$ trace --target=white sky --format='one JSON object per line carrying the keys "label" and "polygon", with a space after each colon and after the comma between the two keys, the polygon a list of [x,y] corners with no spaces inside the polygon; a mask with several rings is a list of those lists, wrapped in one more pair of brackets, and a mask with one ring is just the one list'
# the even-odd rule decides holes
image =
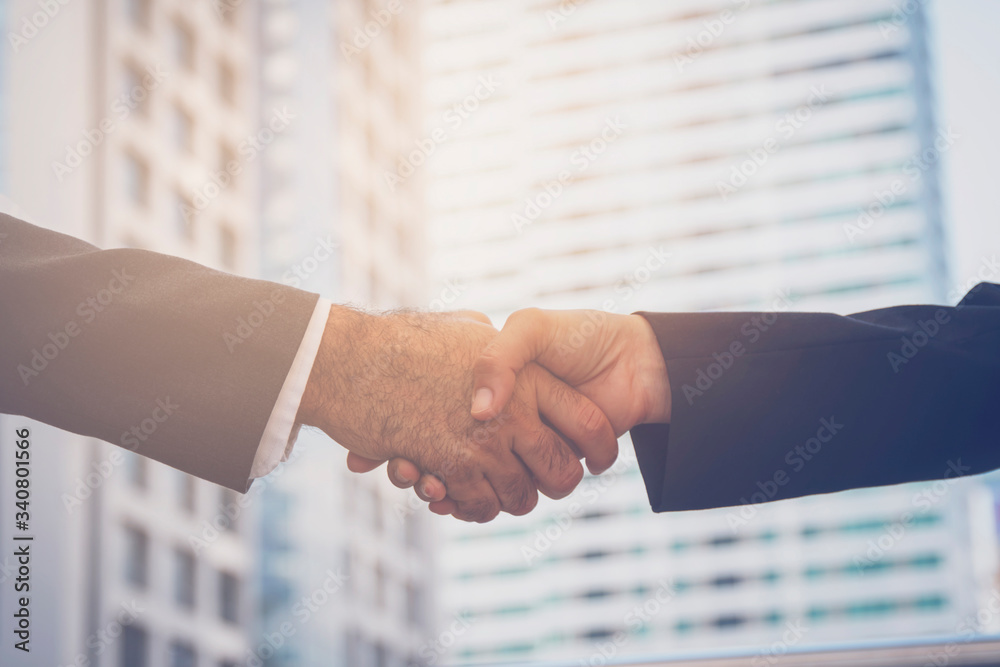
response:
{"label": "white sky", "polygon": [[[961,137],[943,160],[945,210],[951,231],[952,276],[956,283],[964,283],[972,279],[984,264],[983,258],[1000,254],[1000,167],[1000,37],[996,34],[1000,21],[1000,0],[935,0],[929,3],[933,38],[932,47],[937,66],[936,83],[939,100],[939,124],[943,127],[952,126]],[[991,280],[1000,283],[1000,275],[993,273]]]}

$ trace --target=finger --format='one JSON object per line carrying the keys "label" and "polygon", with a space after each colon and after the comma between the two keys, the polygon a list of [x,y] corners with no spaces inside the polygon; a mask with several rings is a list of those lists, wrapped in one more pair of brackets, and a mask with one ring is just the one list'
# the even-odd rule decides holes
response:
{"label": "finger", "polygon": [[538,490],[548,497],[555,499],[563,498],[573,491],[582,479],[584,473],[583,468],[570,446],[556,433],[539,421],[534,429],[529,434],[517,433],[514,438],[514,451],[534,475]]}
{"label": "finger", "polygon": [[538,367],[536,385],[539,412],[559,433],[572,442],[586,460],[588,469],[594,474],[600,474],[612,466],[618,457],[618,444],[613,427],[604,413],[596,404],[543,369]]}
{"label": "finger", "polygon": [[429,508],[433,513],[446,516],[455,513],[458,509],[458,505],[454,500],[449,497],[445,497],[444,499],[432,502],[429,504]]}
{"label": "finger", "polygon": [[385,462],[364,457],[358,455],[353,452],[348,452],[347,459],[347,466],[350,471],[357,473],[365,473],[375,469]]}
{"label": "finger", "polygon": [[469,310],[461,310],[459,311],[455,311],[455,315],[462,318],[474,320],[478,322],[492,326],[492,322],[489,317],[479,311]]}
{"label": "finger", "polygon": [[512,515],[519,516],[529,513],[537,505],[538,495],[534,480],[531,473],[514,454],[508,450],[503,458],[490,467],[485,474],[500,501],[502,510]]}
{"label": "finger", "polygon": [[443,482],[433,475],[426,474],[420,477],[419,483],[415,487],[418,497],[425,501],[430,502],[440,501],[447,496],[447,491]]}
{"label": "finger", "polygon": [[513,393],[517,374],[526,364],[539,356],[549,345],[553,332],[547,321],[549,317],[545,312],[537,309],[525,309],[514,313],[508,319],[500,333],[487,346],[474,365],[474,383],[472,413],[473,417],[480,420],[492,419],[503,410]]}
{"label": "finger", "polygon": [[449,488],[448,496],[457,503],[457,509],[451,514],[460,520],[479,523],[484,523],[492,520],[499,514],[501,507],[500,501],[492,487],[485,476],[480,476],[476,482],[454,485]]}
{"label": "finger", "polygon": [[404,489],[414,486],[421,477],[421,472],[416,465],[406,459],[398,458],[394,458],[389,460],[387,467],[387,473],[390,480],[393,484],[399,488]]}

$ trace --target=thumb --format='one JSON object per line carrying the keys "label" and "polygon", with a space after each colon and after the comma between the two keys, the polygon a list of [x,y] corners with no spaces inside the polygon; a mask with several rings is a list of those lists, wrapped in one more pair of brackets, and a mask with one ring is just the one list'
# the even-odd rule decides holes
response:
{"label": "thumb", "polygon": [[517,373],[527,364],[542,355],[551,341],[553,333],[548,321],[550,316],[544,311],[532,308],[515,312],[507,320],[503,328],[484,349],[474,366],[474,380],[472,416],[481,421],[492,419],[502,411],[513,394]]}
{"label": "thumb", "polygon": [[492,326],[492,323],[488,316],[478,311],[470,310],[460,310],[453,313],[457,317],[474,320],[484,324]]}
{"label": "thumb", "polygon": [[349,451],[347,457],[347,467],[351,472],[360,473],[366,473],[380,466],[384,461],[375,460],[364,457]]}

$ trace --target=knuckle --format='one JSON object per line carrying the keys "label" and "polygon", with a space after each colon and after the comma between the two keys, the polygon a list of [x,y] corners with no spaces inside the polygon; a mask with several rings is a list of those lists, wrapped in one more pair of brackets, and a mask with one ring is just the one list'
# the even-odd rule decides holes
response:
{"label": "knuckle", "polygon": [[556,477],[555,490],[564,496],[568,496],[577,486],[583,478],[583,466],[574,458],[571,464],[561,466],[559,473]]}
{"label": "knuckle", "polygon": [[542,311],[534,306],[516,311],[509,316],[509,320],[520,325],[529,325],[537,321],[542,316]]}
{"label": "knuckle", "polygon": [[474,375],[494,375],[498,373],[502,370],[502,362],[495,347],[492,344],[483,351],[474,364]]}
{"label": "knuckle", "polygon": [[528,514],[537,506],[538,500],[538,495],[537,490],[532,485],[528,490],[527,488],[516,506],[506,511],[515,516],[522,516]]}
{"label": "knuckle", "polygon": [[560,499],[570,494],[578,485],[582,480],[584,473],[583,466],[574,458],[571,462],[567,462],[554,471],[549,485],[554,499]]}
{"label": "knuckle", "polygon": [[461,501],[456,517],[466,521],[480,523],[485,523],[490,521],[498,515],[500,510],[496,502],[486,499]]}
{"label": "knuckle", "polygon": [[587,438],[591,440],[597,440],[608,433],[609,424],[605,415],[597,406],[592,403],[588,402],[579,409],[579,417],[580,427]]}
{"label": "knuckle", "polygon": [[529,513],[537,503],[537,492],[534,486],[524,475],[509,479],[503,483],[499,495],[504,501],[503,510],[512,515],[519,516]]}

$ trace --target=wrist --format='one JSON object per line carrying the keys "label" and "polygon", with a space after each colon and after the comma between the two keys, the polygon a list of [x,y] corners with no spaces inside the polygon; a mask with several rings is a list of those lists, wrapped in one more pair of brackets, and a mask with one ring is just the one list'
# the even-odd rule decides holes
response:
{"label": "wrist", "polygon": [[346,307],[334,305],[330,311],[321,342],[301,400],[297,420],[302,424],[319,428],[336,439],[335,434],[350,426],[348,393],[350,380],[365,364],[365,353],[370,352],[370,346],[366,344],[372,330],[376,328],[381,318]]}
{"label": "wrist", "polygon": [[638,423],[669,423],[671,419],[671,404],[672,400],[667,368],[656,335],[648,321],[640,315],[628,315],[632,323],[634,331],[634,344],[636,371],[636,379],[640,394],[640,400],[643,407],[642,418]]}

